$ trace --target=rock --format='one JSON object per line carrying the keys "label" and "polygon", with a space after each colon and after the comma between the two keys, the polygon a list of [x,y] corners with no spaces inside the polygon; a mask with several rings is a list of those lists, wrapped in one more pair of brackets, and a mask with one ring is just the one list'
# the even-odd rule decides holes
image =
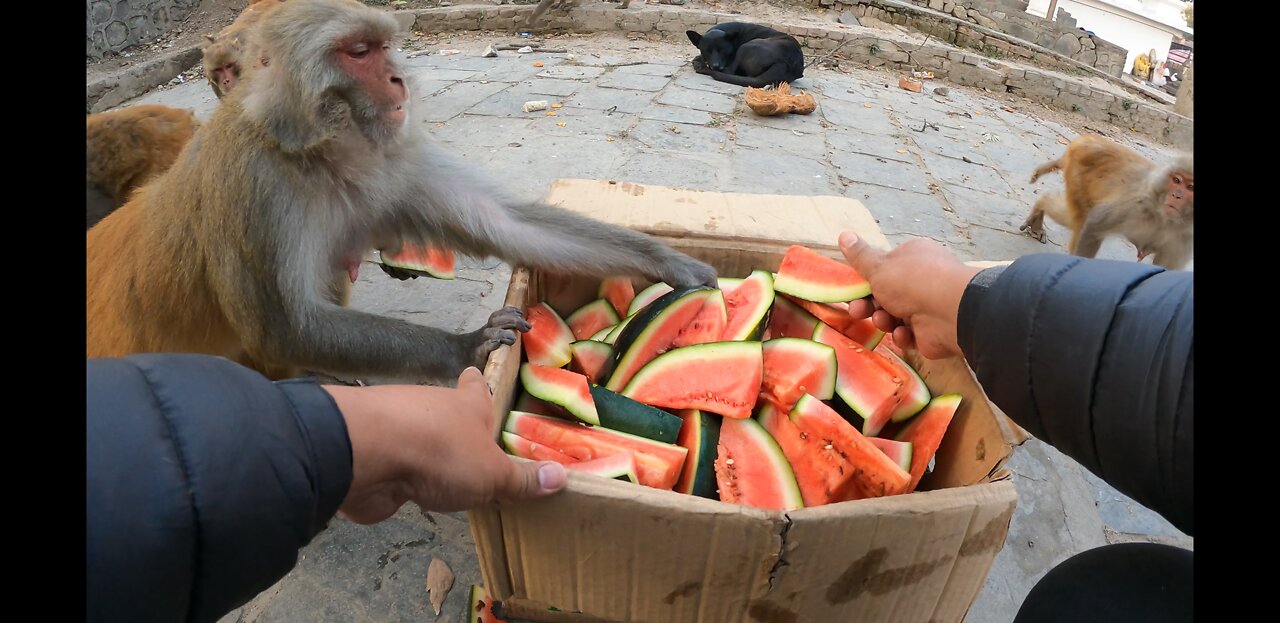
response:
{"label": "rock", "polygon": [[539,100],[537,101],[528,101],[523,104],[522,108],[525,113],[532,112],[548,109],[549,103],[545,100]]}
{"label": "rock", "polygon": [[1079,38],[1075,35],[1071,33],[1065,33],[1053,44],[1053,49],[1058,52],[1067,56],[1073,56],[1080,52],[1081,47]]}
{"label": "rock", "polygon": [[942,11],[944,4],[944,0],[929,0],[928,4],[928,8],[937,11]]}
{"label": "rock", "polygon": [[850,11],[844,11],[838,19],[839,23],[852,26],[861,26],[861,24],[856,16]]}
{"label": "rock", "polygon": [[932,94],[944,98],[949,96],[949,88],[944,86],[940,86],[933,89]]}
{"label": "rock", "polygon": [[533,50],[531,46],[525,46],[518,49],[516,53],[523,54],[527,54],[532,52]]}
{"label": "rock", "polygon": [[967,12],[964,7],[960,6],[955,6],[952,10],[952,15],[958,18],[963,19],[967,19]]}
{"label": "rock", "polygon": [[498,53],[497,52],[492,45],[488,45],[482,53],[482,57],[488,58],[497,57]]}

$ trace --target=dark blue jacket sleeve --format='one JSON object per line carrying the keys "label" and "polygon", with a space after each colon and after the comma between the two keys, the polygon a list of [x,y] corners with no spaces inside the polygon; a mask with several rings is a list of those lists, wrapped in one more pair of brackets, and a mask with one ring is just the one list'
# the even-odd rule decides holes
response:
{"label": "dark blue jacket sleeve", "polygon": [[214,621],[273,584],[294,566],[298,550],[324,528],[348,491],[352,479],[351,450],[344,419],[329,395],[313,381],[271,382],[255,372],[224,359],[209,356],[151,354],[87,361],[87,619],[91,621]]}
{"label": "dark blue jacket sleeve", "polygon": [[1170,271],[1134,262],[1090,260],[1059,254],[1037,254],[1018,259],[993,278],[980,274],[967,288],[959,308],[958,339],[964,355],[993,402],[1028,432],[1074,459],[1115,488],[1162,515],[1186,534],[1193,535],[1193,272]]}

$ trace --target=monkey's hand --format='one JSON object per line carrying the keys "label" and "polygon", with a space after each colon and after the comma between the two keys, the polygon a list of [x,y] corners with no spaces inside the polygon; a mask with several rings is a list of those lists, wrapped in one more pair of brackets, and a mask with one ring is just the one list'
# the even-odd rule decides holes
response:
{"label": "monkey's hand", "polygon": [[718,276],[716,270],[709,265],[686,255],[672,250],[671,256],[666,259],[661,266],[660,280],[675,288],[697,286],[718,287]]}
{"label": "monkey's hand", "polygon": [[410,279],[416,279],[419,275],[411,271],[394,267],[380,263],[378,264],[387,275],[402,281]]}
{"label": "monkey's hand", "polygon": [[494,312],[489,318],[485,326],[478,330],[468,334],[470,349],[467,354],[471,357],[470,361],[463,362],[462,368],[468,365],[475,366],[482,369],[490,353],[502,345],[510,345],[514,343],[517,331],[526,332],[531,329],[531,324],[524,318],[523,313],[520,309],[508,306]]}

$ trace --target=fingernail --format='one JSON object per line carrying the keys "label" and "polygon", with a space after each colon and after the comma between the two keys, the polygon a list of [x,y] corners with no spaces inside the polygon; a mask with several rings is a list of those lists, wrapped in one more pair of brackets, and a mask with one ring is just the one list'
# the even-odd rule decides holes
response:
{"label": "fingernail", "polygon": [[839,237],[839,245],[846,247],[855,245],[858,241],[858,237],[851,231],[843,231]]}
{"label": "fingernail", "polygon": [[538,473],[539,486],[544,490],[557,490],[564,486],[567,479],[567,473],[564,467],[556,463],[548,463],[539,468]]}

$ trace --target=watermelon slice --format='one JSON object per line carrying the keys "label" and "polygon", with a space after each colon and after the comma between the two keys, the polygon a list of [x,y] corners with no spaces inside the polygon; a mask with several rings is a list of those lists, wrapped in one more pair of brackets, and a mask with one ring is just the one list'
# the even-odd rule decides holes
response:
{"label": "watermelon slice", "polygon": [[795,338],[778,338],[762,343],[762,380],[761,389],[765,396],[787,411],[806,393],[821,399],[830,399],[834,394],[837,372],[837,361],[834,349],[827,345],[805,339]]}
{"label": "watermelon slice", "polygon": [[818,439],[801,432],[790,420],[787,411],[782,410],[774,403],[765,400],[756,416],[757,420],[776,441],[791,465],[806,507],[811,507],[858,498],[861,494],[853,477],[856,470],[842,455]]}
{"label": "watermelon slice", "polygon": [[849,315],[848,303],[819,303],[791,298],[792,302],[798,305],[814,317],[869,349],[875,349],[886,334],[876,327],[870,318],[862,319],[854,319]]}
{"label": "watermelon slice", "polygon": [[713,295],[723,296],[718,290],[702,287],[693,287],[670,292],[649,305],[633,319],[628,318],[626,327],[617,338],[613,362],[601,374],[608,379],[606,387],[614,391],[620,391],[643,366],[660,354],[670,349],[674,340],[701,312],[705,305]]}
{"label": "watermelon slice", "polygon": [[963,399],[960,394],[945,394],[932,399],[927,407],[907,424],[894,438],[898,441],[913,443],[909,485],[905,491],[910,492],[915,490],[941,443],[944,435]]}
{"label": "watermelon slice", "polygon": [[541,461],[552,461],[566,465],[580,461],[555,449],[534,442],[514,434],[503,431],[501,435],[504,448],[509,454],[530,460]]}
{"label": "watermelon slice", "polygon": [[885,358],[878,355],[827,325],[820,323],[814,333],[813,340],[834,347],[838,363],[836,392],[847,405],[864,419],[862,434],[876,436],[903,402],[906,393],[904,386],[906,380],[896,368]]}
{"label": "watermelon slice", "polygon": [[720,434],[721,418],[688,408],[677,413],[683,422],[677,443],[688,450],[685,464],[679,479],[674,487],[675,491],[711,499],[718,499],[716,492],[717,486],[714,466]]}
{"label": "watermelon slice", "polygon": [[726,298],[730,296],[735,289],[745,280],[741,278],[735,278],[719,277],[717,286],[724,294]]}
{"label": "watermelon slice", "polygon": [[577,462],[566,464],[567,469],[589,473],[609,479],[624,480],[633,483],[640,484],[637,474],[636,457],[634,452],[628,451],[588,461]]}
{"label": "watermelon slice", "polygon": [[805,394],[791,411],[790,418],[799,430],[818,439],[845,457],[854,468],[854,478],[862,495],[866,497],[878,497],[906,492],[911,476],[837,413],[818,399]]}
{"label": "watermelon slice", "polygon": [[866,437],[869,441],[883,452],[900,467],[905,471],[909,472],[912,464],[913,444],[909,442],[896,441],[879,437]]}
{"label": "watermelon slice", "polygon": [[617,340],[629,324],[631,322],[639,315],[635,314],[627,317],[620,322],[604,337],[603,341],[608,344],[615,345]]}
{"label": "watermelon slice", "polygon": [[534,397],[526,391],[521,391],[513,406],[514,410],[554,417],[567,419],[572,417],[561,408]]}
{"label": "watermelon slice", "polygon": [[779,268],[774,285],[775,290],[804,300],[818,302],[845,302],[865,297],[870,294],[870,283],[845,262],[826,257],[804,246],[792,245],[786,252]]}
{"label": "watermelon slice", "polygon": [[608,300],[618,316],[622,317],[628,315],[628,309],[635,296],[634,287],[629,277],[611,277],[603,280],[598,289],[598,298]]}
{"label": "watermelon slice", "polygon": [[601,424],[595,403],[591,394],[588,381],[584,375],[567,370],[526,363],[521,366],[520,375],[522,385],[527,393],[534,397],[563,408],[576,418],[584,422],[595,425]]}
{"label": "watermelon slice", "polygon": [[672,348],[676,348],[710,342],[720,341],[720,336],[724,333],[728,319],[726,303],[723,292],[719,290],[712,290],[698,315],[693,318],[685,328],[681,329],[671,344]]}
{"label": "watermelon slice", "polygon": [[615,324],[611,326],[603,328],[594,334],[588,339],[591,341],[596,341],[604,343],[611,346],[612,342],[606,342],[607,337],[614,332],[614,331],[619,326]]}
{"label": "watermelon slice", "polygon": [[699,409],[738,419],[750,417],[760,391],[762,376],[762,348],[760,342],[716,342],[672,350],[655,358],[635,374],[622,393],[638,401],[655,406],[676,409]]}
{"label": "watermelon slice", "polygon": [[628,307],[626,315],[632,316],[660,298],[673,290],[672,286],[662,282],[658,282],[641,291],[640,293],[636,295]]}
{"label": "watermelon slice", "polygon": [[775,297],[774,295],[772,274],[767,271],[757,270],[735,287],[726,300],[728,311],[728,322],[719,341],[752,340],[760,340],[767,322],[767,318]]}
{"label": "watermelon slice", "polygon": [[819,320],[788,297],[784,295],[775,297],[768,324],[769,338],[772,339],[788,337],[796,338],[811,339]]}
{"label": "watermelon slice", "polygon": [[618,394],[599,386],[591,386],[590,391],[599,415],[599,425],[615,430],[666,443],[676,443],[681,428],[681,419],[669,413]]}
{"label": "watermelon slice", "polygon": [[404,243],[398,252],[380,251],[382,264],[417,274],[445,280],[455,279],[455,257],[453,251],[428,245],[413,245]]}
{"label": "watermelon slice", "polygon": [[591,383],[600,383],[600,373],[613,354],[613,347],[603,342],[590,340],[583,340],[571,344],[572,360],[569,366],[571,370],[578,372],[586,376]]}
{"label": "watermelon slice", "polygon": [[932,397],[925,383],[915,370],[899,356],[887,344],[883,342],[874,348],[873,352],[887,360],[897,372],[897,378],[903,379],[902,401],[889,418],[894,422],[900,422],[908,419],[920,412],[930,401]]}
{"label": "watermelon slice", "polygon": [[584,340],[589,339],[604,328],[611,327],[617,324],[620,320],[609,301],[604,299],[598,299],[578,309],[566,321],[572,332],[577,340]]}
{"label": "watermelon slice", "polygon": [[572,358],[572,352],[570,346],[574,340],[573,332],[553,309],[545,303],[540,303],[529,308],[526,312],[526,319],[531,326],[530,330],[521,336],[523,348],[529,362],[539,365],[556,368],[568,364]]}
{"label": "watermelon slice", "polygon": [[590,427],[575,423],[512,410],[508,415],[503,430],[540,444],[551,447],[580,461],[590,460],[629,451],[635,452],[637,473],[641,485],[670,490],[677,480],[685,462],[687,449],[673,444],[667,444],[600,427]]}
{"label": "watermelon slice", "polygon": [[722,423],[717,456],[714,466],[720,500],[725,502],[765,509],[793,510],[805,507],[803,499],[793,471],[779,445],[759,423],[752,419],[725,419]]}
{"label": "watermelon slice", "polygon": [[493,611],[494,601],[485,588],[472,584],[470,595],[470,607],[466,623],[507,623],[504,619],[499,618]]}

